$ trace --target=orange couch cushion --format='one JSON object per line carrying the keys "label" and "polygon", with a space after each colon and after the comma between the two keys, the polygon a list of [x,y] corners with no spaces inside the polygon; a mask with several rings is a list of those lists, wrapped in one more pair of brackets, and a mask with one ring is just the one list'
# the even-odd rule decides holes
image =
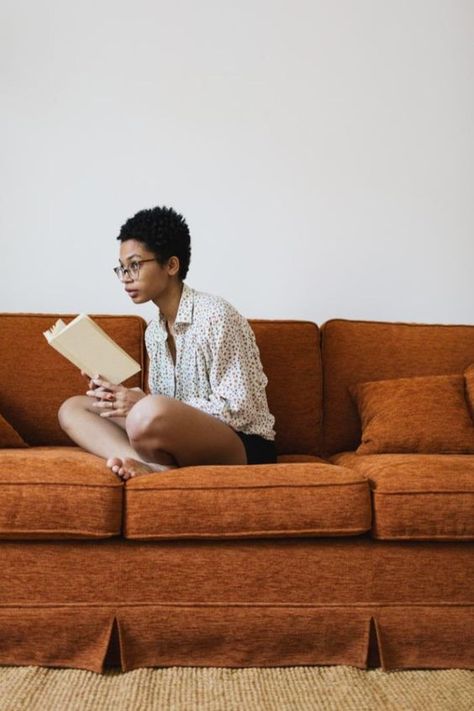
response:
{"label": "orange couch cushion", "polygon": [[[260,354],[263,369],[268,379],[266,392],[269,409],[275,420],[276,437],[275,442],[277,453],[282,455],[305,454],[317,456],[321,453],[322,431],[322,375],[320,345],[320,334],[318,326],[314,322],[291,320],[269,320],[247,319],[253,331]],[[146,357],[145,379],[147,383],[149,364]]]}
{"label": "orange couch cushion", "polygon": [[[1,340],[0,345],[0,392],[2,396],[2,413],[24,440],[33,446],[73,444],[59,426],[57,415],[60,406],[64,400],[73,395],[85,393],[87,382],[77,369],[48,344],[42,333],[60,318],[68,322],[75,316],[65,314],[3,313],[0,317]],[[269,380],[266,391],[270,412],[275,416],[276,446],[278,454],[292,455],[303,454],[318,456],[321,450],[322,382],[319,329],[315,323],[309,321],[263,320],[248,320],[255,334],[264,370]],[[144,366],[142,372],[124,382],[127,387],[140,387],[148,392],[148,361],[144,345],[145,320],[137,316],[92,315],[99,325],[134,358]]]}
{"label": "orange couch cushion", "polygon": [[0,412],[0,448],[23,448],[28,446],[23,439],[9,423]]}
{"label": "orange couch cushion", "polygon": [[329,464],[315,463],[188,467],[128,480],[125,487],[126,504],[125,509],[124,536],[131,539],[204,538],[231,538],[309,536],[345,536],[363,533],[370,529],[371,522],[369,488],[366,480],[359,473]]}
{"label": "orange couch cushion", "polygon": [[324,437],[323,456],[356,449],[361,441],[361,428],[357,408],[349,392],[349,386],[362,382],[408,377],[431,375],[460,374],[474,361],[474,326],[434,325],[355,321],[337,319],[326,322],[321,328],[324,393],[324,419],[323,423]]}
{"label": "orange couch cushion", "polygon": [[471,414],[474,420],[474,364],[469,366],[464,373],[466,390],[466,394]]}
{"label": "orange couch cushion", "polygon": [[277,463],[307,462],[328,463],[328,461],[316,456],[310,455],[300,455],[296,454],[292,455],[291,454],[287,455],[277,455]]}
{"label": "orange couch cushion", "polygon": [[0,539],[41,539],[104,538],[119,535],[121,531],[123,483],[106,467],[103,460],[76,447],[37,447],[26,449],[6,449],[0,452]]}
{"label": "orange couch cushion", "polygon": [[357,454],[396,453],[474,453],[474,423],[469,413],[464,392],[464,377],[460,375],[445,375],[394,379],[361,383],[350,388],[357,402],[362,425],[362,442],[357,450]]}
{"label": "orange couch cushion", "polygon": [[278,454],[305,454],[318,455],[321,451],[322,389],[322,376],[319,327],[314,323],[307,321],[263,320],[249,319],[249,323],[254,333],[259,350],[264,371],[269,381],[266,390],[269,409],[276,419],[275,426],[276,436],[275,443]]}
{"label": "orange couch cushion", "polygon": [[374,538],[385,540],[416,540],[463,541],[474,540],[474,455],[395,454],[361,455],[352,452],[335,455],[331,459],[336,465],[348,467],[368,478],[372,492],[374,520],[372,534]]}
{"label": "orange couch cushion", "polygon": [[[76,367],[49,345],[42,334],[60,318],[69,322],[75,315],[53,314],[0,313],[0,327],[2,335],[0,342],[0,391],[2,399],[1,406],[3,415],[25,441],[31,445],[69,445],[73,444],[67,435],[60,428],[57,415],[60,406],[64,400],[73,395],[86,394],[87,381]],[[115,341],[140,363],[144,361],[144,329],[147,323],[139,316],[113,316],[91,315],[97,322]],[[127,387],[143,387],[143,371],[124,382]]]}

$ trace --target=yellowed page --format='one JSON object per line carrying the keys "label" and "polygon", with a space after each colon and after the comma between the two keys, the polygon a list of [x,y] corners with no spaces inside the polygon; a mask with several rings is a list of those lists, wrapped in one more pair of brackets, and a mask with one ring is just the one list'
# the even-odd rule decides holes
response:
{"label": "yellowed page", "polygon": [[141,370],[141,366],[117,344],[113,340],[98,324],[85,314],[80,314],[57,334],[49,337],[44,333],[51,346],[91,377],[98,373],[111,382],[118,384]]}
{"label": "yellowed page", "polygon": [[60,333],[66,325],[61,319],[58,319],[54,325],[49,329],[42,333],[50,343],[51,339]]}

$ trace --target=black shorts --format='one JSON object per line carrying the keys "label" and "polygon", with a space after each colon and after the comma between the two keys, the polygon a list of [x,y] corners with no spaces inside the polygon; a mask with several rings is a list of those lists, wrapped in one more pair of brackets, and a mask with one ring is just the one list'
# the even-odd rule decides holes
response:
{"label": "black shorts", "polygon": [[243,442],[246,451],[248,464],[252,464],[277,463],[277,456],[275,442],[274,440],[269,440],[255,434],[247,434],[237,430],[236,433]]}

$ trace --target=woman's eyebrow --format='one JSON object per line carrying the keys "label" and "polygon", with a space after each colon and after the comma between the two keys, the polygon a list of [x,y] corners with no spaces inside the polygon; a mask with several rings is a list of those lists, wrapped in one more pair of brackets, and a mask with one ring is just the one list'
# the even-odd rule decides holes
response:
{"label": "woman's eyebrow", "polygon": [[[142,255],[135,253],[126,257],[125,260],[129,260],[133,258],[134,257],[141,257]],[[122,264],[123,264],[120,259],[119,258],[119,262]]]}

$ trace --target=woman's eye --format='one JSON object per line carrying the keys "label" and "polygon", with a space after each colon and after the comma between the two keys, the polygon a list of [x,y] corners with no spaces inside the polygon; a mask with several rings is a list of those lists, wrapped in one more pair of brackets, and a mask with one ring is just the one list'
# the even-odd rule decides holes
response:
{"label": "woman's eye", "polygon": [[133,271],[137,271],[135,270],[139,269],[140,263],[135,261],[136,262],[132,262],[129,264],[129,268]]}

